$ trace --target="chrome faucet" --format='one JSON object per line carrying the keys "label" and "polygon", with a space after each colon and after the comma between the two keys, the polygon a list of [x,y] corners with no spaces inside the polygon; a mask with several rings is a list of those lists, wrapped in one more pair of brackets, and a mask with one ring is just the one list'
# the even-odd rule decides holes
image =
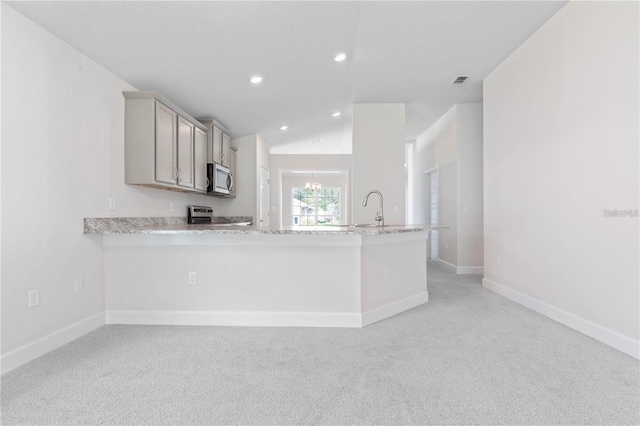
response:
{"label": "chrome faucet", "polygon": [[377,222],[377,226],[383,226],[384,224],[383,207],[383,196],[380,191],[374,190],[368,193],[365,198],[362,204],[363,208],[367,206],[368,199],[371,194],[375,193],[379,195],[380,201],[380,210],[376,212],[375,221]]}

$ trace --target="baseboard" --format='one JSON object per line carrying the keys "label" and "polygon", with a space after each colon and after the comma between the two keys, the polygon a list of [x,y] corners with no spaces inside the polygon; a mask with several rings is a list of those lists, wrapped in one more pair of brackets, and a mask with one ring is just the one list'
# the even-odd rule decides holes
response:
{"label": "baseboard", "polygon": [[484,266],[457,266],[445,261],[439,258],[436,262],[449,271],[453,273],[460,274],[484,274]]}
{"label": "baseboard", "polygon": [[297,327],[338,327],[359,328],[390,317],[420,305],[428,302],[428,291],[420,293],[362,313],[302,312],[234,311],[181,311],[129,310],[106,310],[106,324],[154,325],[237,326]]}
{"label": "baseboard", "polygon": [[575,315],[522,293],[487,279],[483,277],[482,286],[522,305],[586,335],[635,358],[640,360],[640,341],[634,339],[610,329]]}
{"label": "baseboard", "polygon": [[105,325],[105,313],[101,312],[67,326],[27,344],[21,346],[2,355],[1,360],[1,374],[4,374],[70,342]]}
{"label": "baseboard", "polygon": [[107,310],[106,315],[106,324],[164,325],[203,325],[228,326],[301,327],[363,327],[360,313],[303,312],[231,311],[145,311]]}
{"label": "baseboard", "polygon": [[401,313],[407,310],[418,306],[428,302],[429,296],[427,291],[425,291],[420,293],[382,306],[362,313],[362,326],[368,325]]}
{"label": "baseboard", "polygon": [[455,273],[457,273],[457,267],[454,265],[439,258],[437,261],[437,263],[450,272]]}
{"label": "baseboard", "polygon": [[458,266],[456,269],[456,273],[459,274],[478,274],[483,275],[484,273],[484,267],[482,266]]}

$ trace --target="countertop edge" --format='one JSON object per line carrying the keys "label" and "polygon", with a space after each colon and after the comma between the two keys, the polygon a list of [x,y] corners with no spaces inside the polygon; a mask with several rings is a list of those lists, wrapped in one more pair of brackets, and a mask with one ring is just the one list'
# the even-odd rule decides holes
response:
{"label": "countertop edge", "polygon": [[322,227],[313,227],[313,229],[287,228],[282,229],[262,228],[251,226],[240,226],[218,227],[207,225],[188,225],[183,218],[85,218],[83,234],[90,235],[192,235],[222,234],[229,235],[235,234],[258,235],[387,235],[391,234],[421,232],[437,229],[446,229],[446,227],[440,227],[416,225],[389,225],[382,228],[375,227],[367,228],[353,228],[327,227],[327,229],[318,229]]}

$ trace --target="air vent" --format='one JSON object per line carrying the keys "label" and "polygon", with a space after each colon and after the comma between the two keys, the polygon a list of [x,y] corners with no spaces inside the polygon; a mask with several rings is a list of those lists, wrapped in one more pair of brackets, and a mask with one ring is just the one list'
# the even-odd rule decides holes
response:
{"label": "air vent", "polygon": [[459,76],[451,83],[454,84],[461,84],[465,82],[470,76]]}

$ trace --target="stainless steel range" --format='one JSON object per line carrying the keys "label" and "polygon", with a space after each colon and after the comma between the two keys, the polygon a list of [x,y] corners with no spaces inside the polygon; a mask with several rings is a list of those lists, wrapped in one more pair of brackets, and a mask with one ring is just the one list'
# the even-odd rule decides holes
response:
{"label": "stainless steel range", "polygon": [[212,219],[213,211],[211,207],[190,205],[187,208],[187,216],[189,224],[207,224],[212,223]]}

